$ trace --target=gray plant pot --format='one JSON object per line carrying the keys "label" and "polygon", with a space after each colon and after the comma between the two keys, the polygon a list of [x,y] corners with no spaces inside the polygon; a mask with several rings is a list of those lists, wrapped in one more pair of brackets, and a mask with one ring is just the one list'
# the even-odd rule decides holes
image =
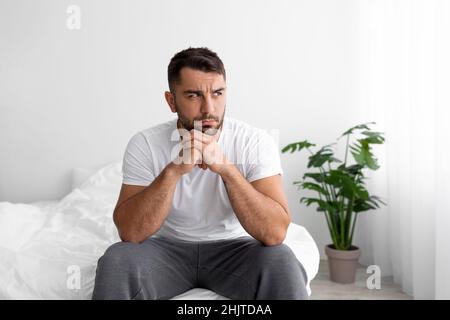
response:
{"label": "gray plant pot", "polygon": [[360,250],[357,246],[352,246],[350,250],[339,250],[333,249],[334,245],[330,244],[325,247],[325,252],[328,257],[328,261],[330,276],[330,280],[334,282],[345,284],[354,283],[355,281],[355,276],[359,258],[360,256]]}

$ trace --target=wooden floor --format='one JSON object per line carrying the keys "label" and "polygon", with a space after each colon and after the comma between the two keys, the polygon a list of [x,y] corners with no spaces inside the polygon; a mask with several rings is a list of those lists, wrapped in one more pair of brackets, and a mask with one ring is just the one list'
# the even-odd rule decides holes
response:
{"label": "wooden floor", "polygon": [[311,282],[311,287],[312,293],[309,300],[398,300],[413,299],[410,295],[403,293],[398,285],[393,283],[393,277],[382,277],[381,284],[381,289],[368,289],[366,284],[367,278],[371,275],[366,273],[366,266],[361,266],[357,269],[356,280],[354,284],[339,284],[329,280],[328,263],[325,259],[320,262],[319,273]]}

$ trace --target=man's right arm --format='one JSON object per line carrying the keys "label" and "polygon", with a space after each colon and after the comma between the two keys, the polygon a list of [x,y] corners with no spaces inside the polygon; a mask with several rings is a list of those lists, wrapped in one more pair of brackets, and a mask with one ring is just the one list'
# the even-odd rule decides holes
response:
{"label": "man's right arm", "polygon": [[[140,243],[158,231],[170,212],[177,183],[181,176],[192,171],[196,165],[205,170],[207,166],[202,161],[201,145],[193,139],[193,130],[190,136],[184,137],[182,145],[177,161],[169,163],[148,187],[122,184],[122,186],[113,217],[114,222],[118,230],[121,240],[129,242]],[[187,157],[184,156],[185,151]]]}
{"label": "man's right arm", "polygon": [[177,169],[177,165],[170,163],[163,170],[157,178],[147,187],[122,184],[122,186],[117,204],[113,215],[113,219],[119,233],[121,240],[136,243],[140,243],[158,231],[169,213],[171,208],[174,192],[178,181],[182,174]]}

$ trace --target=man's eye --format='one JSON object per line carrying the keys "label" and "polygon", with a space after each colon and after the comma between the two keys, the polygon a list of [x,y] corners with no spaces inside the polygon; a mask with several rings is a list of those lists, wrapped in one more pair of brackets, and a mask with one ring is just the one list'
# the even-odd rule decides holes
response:
{"label": "man's eye", "polygon": [[190,94],[189,93],[188,98],[193,98],[198,97],[198,94]]}
{"label": "man's eye", "polygon": [[213,93],[218,96],[221,96],[222,94],[222,92],[220,91]]}

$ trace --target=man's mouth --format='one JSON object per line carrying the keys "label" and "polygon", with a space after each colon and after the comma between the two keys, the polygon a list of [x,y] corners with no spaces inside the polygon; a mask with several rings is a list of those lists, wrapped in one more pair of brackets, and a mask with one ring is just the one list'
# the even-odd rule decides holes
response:
{"label": "man's mouth", "polygon": [[217,122],[214,120],[202,120],[202,125],[212,125]]}

